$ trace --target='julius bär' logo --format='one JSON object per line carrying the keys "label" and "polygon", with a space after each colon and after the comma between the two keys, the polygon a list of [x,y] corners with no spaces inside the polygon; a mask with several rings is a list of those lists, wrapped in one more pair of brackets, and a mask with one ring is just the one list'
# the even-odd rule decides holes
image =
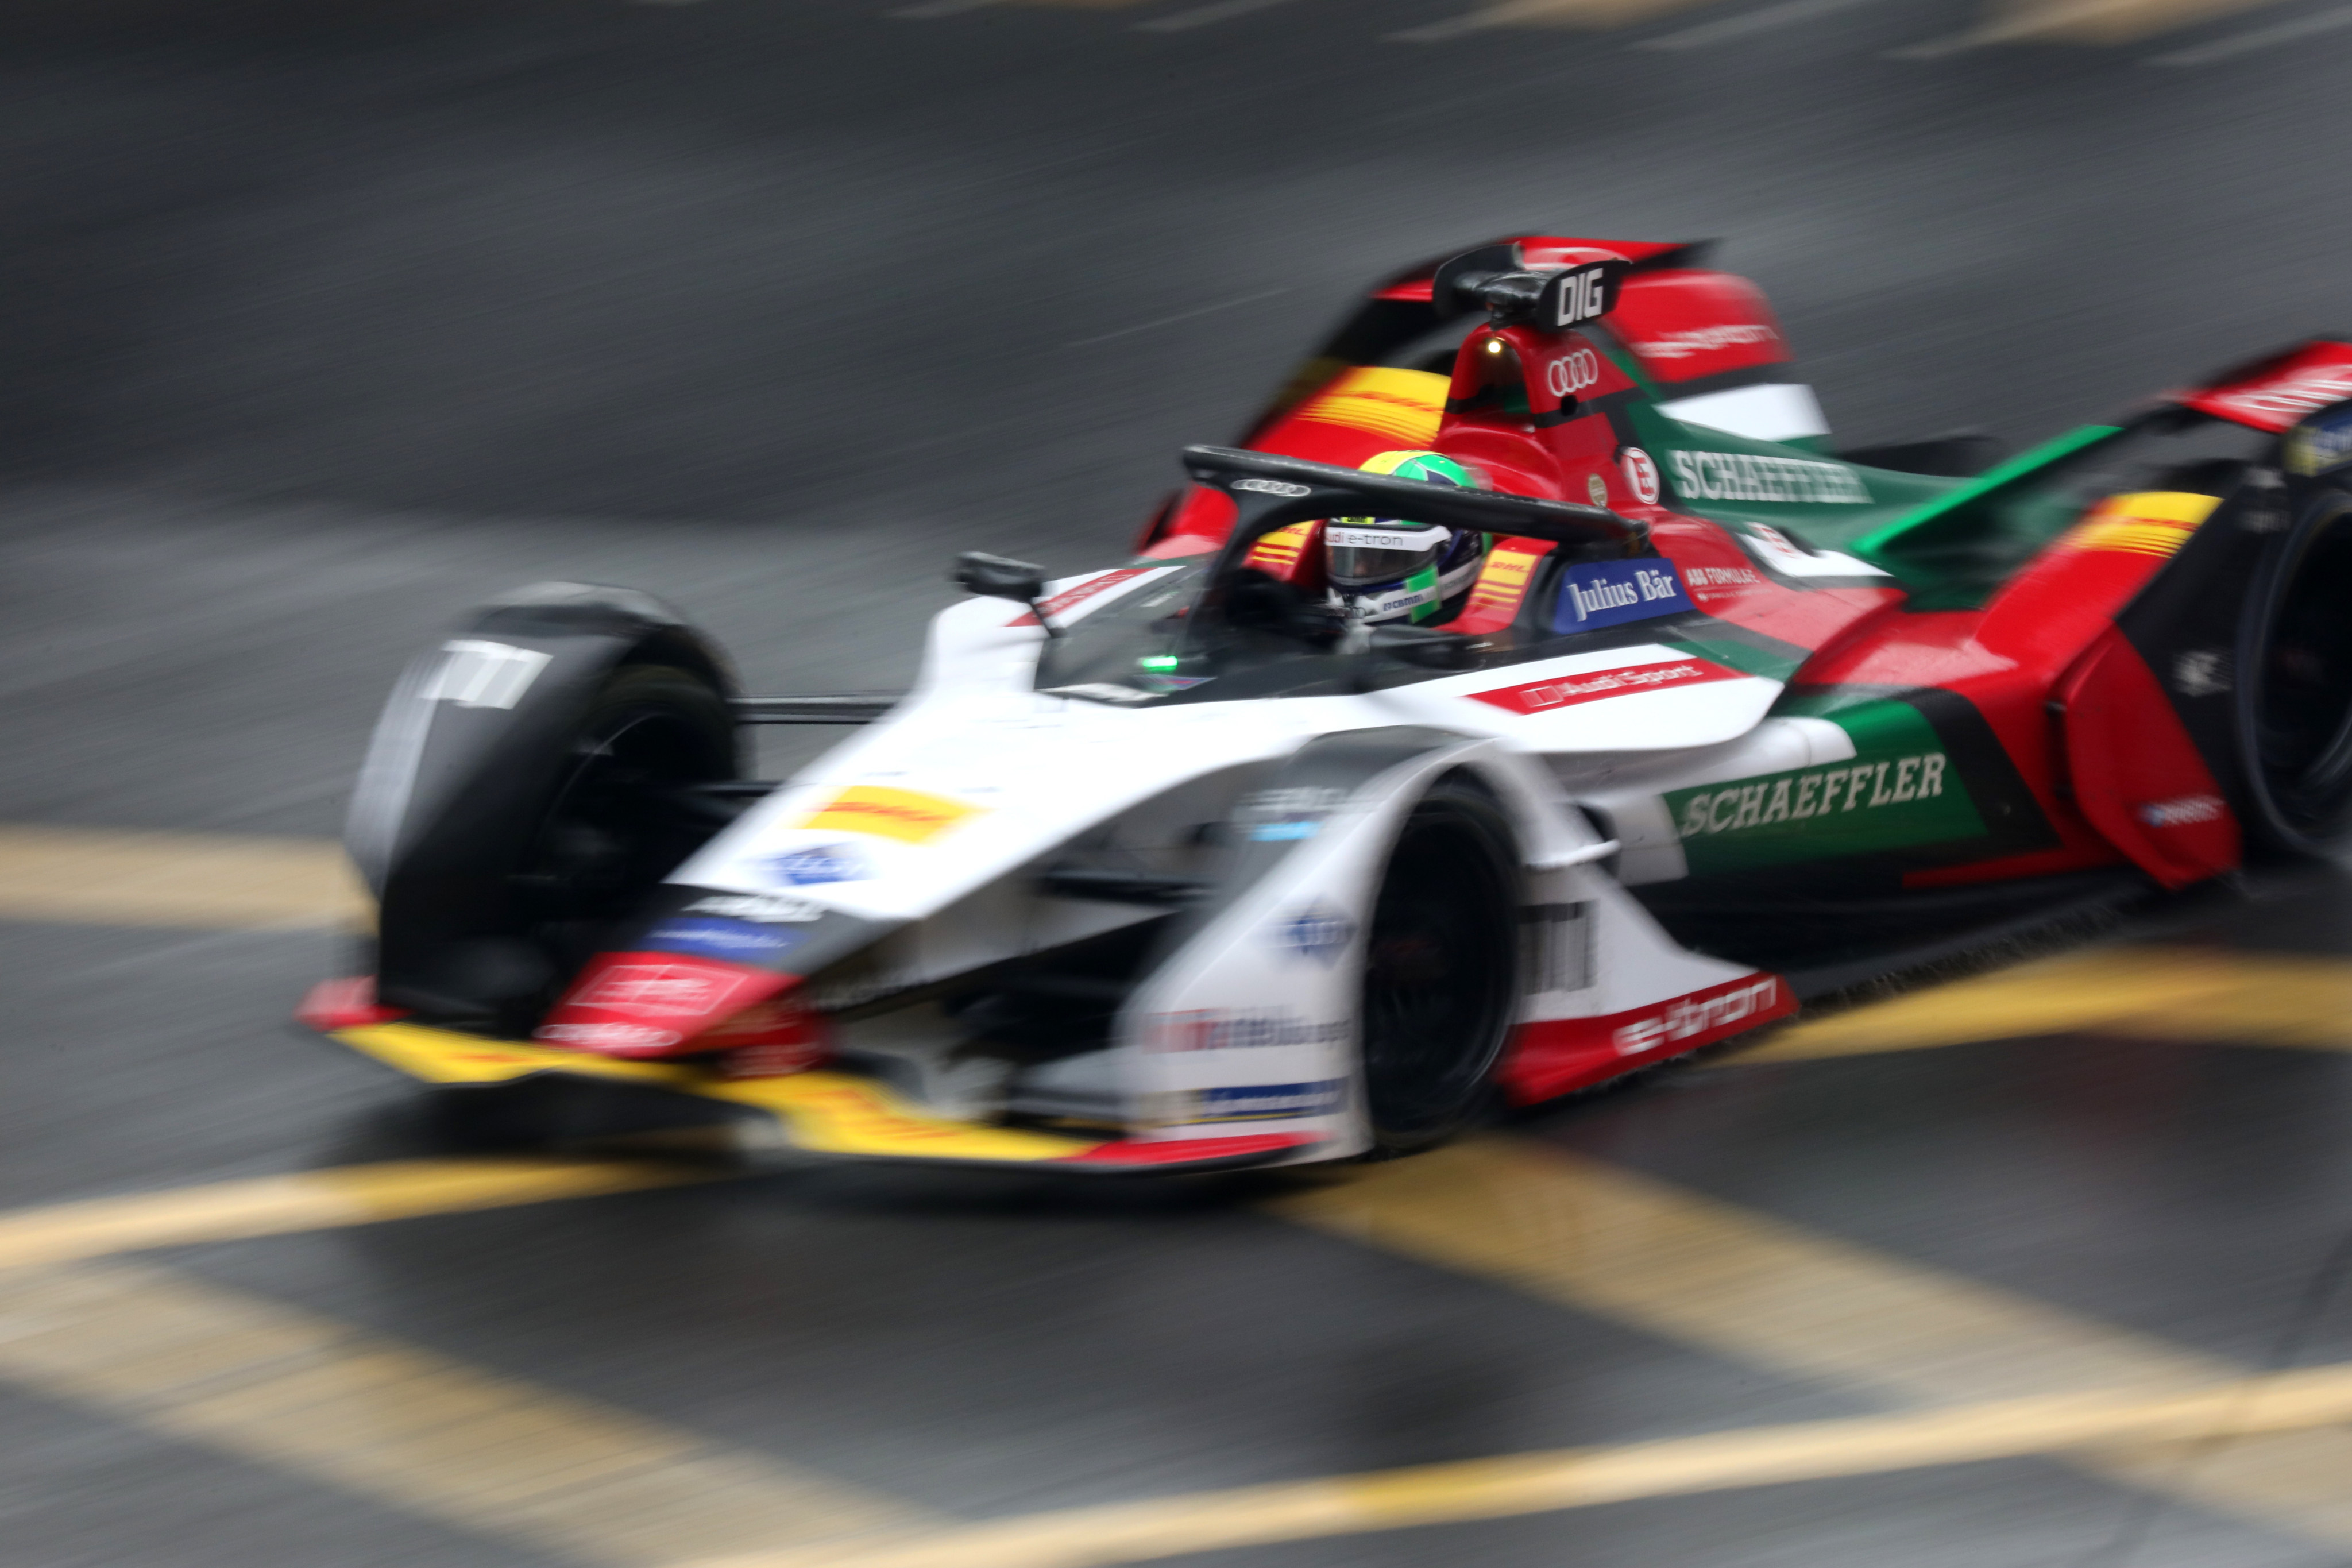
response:
{"label": "'julius b\u00e4r' logo", "polygon": [[1571,633],[1689,611],[1695,608],[1673,563],[1662,557],[1570,565],[1563,574],[1550,628],[1557,633]]}

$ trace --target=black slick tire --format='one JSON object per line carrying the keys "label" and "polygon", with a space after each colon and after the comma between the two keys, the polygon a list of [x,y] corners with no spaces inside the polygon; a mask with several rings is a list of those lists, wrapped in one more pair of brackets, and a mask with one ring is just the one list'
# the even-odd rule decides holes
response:
{"label": "black slick tire", "polygon": [[2315,498],[2274,547],[2255,579],[2241,629],[2236,687],[2238,742],[2249,796],[2242,815],[2252,851],[2271,859],[2315,858],[2340,854],[2352,840],[2352,494],[2330,489]]}
{"label": "black slick tire", "polygon": [[1474,1121],[1489,1102],[1493,1073],[1507,1043],[1517,1004],[1518,862],[1509,822],[1488,794],[1458,774],[1440,781],[1409,813],[1391,850],[1372,907],[1361,984],[1362,1063],[1374,1159],[1410,1153],[1437,1143]]}
{"label": "black slick tire", "polygon": [[[533,826],[517,880],[523,894],[530,940],[546,956],[559,988],[666,876],[709,838],[715,824],[694,810],[692,788],[739,776],[737,731],[725,700],[707,680],[687,670],[665,666],[631,664],[615,668],[598,688],[568,742],[565,758]],[[553,999],[552,990],[538,999],[541,1009]]]}

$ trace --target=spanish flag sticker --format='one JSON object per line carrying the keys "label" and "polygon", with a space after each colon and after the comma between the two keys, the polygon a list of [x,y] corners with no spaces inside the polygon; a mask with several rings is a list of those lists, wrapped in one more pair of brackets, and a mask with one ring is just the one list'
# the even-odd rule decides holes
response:
{"label": "spanish flag sticker", "polygon": [[799,825],[804,827],[834,829],[896,839],[911,844],[925,843],[968,817],[982,814],[983,809],[935,795],[881,786],[856,785],[845,788]]}
{"label": "spanish flag sticker", "polygon": [[2116,551],[2159,556],[2174,554],[2219,504],[2220,498],[2192,492],[2130,492],[2105,498],[2061,540],[2067,548],[2084,551]]}
{"label": "spanish flag sticker", "polygon": [[1425,447],[1436,437],[1447,393],[1448,378],[1431,373],[1378,366],[1351,368],[1331,381],[1296,411],[1296,417],[1328,422],[1377,434],[1386,439],[1412,447]]}
{"label": "spanish flag sticker", "polygon": [[1287,580],[1297,563],[1300,556],[1320,525],[1313,521],[1286,526],[1263,536],[1252,548],[1245,563]]}

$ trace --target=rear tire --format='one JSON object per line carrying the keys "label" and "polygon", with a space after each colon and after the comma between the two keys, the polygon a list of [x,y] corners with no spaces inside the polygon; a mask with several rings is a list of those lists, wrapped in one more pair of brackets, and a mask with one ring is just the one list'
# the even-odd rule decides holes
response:
{"label": "rear tire", "polygon": [[1489,1099],[1493,1071],[1507,1043],[1517,1004],[1518,862],[1510,825],[1489,795],[1465,778],[1444,779],[1411,811],[1392,847],[1373,905],[1361,984],[1362,1063],[1375,1158],[1408,1153],[1438,1142],[1475,1119]]}
{"label": "rear tire", "polygon": [[2249,795],[2243,822],[2254,847],[2290,858],[2317,858],[2341,851],[2352,835],[2352,495],[2328,491],[2315,500],[2257,575],[2237,655],[2238,731]]}

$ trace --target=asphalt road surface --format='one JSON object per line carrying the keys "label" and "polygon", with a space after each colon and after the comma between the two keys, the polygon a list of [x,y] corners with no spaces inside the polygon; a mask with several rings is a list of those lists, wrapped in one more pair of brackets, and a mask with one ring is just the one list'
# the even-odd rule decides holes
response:
{"label": "asphalt road surface", "polygon": [[[332,835],[373,712],[399,662],[470,601],[548,576],[627,583],[679,603],[735,649],[752,690],[886,688],[904,679],[954,550],[991,547],[1069,568],[1115,560],[1191,441],[1228,437],[1358,288],[1396,266],[1523,226],[1623,237],[1726,237],[1725,261],[1770,291],[1842,438],[1857,444],[1979,426],[2022,442],[2352,314],[2352,174],[2337,110],[2352,34],[2305,0],[2112,46],[1957,45],[1987,18],[1937,2],[1799,5],[1690,47],[1635,47],[1760,11],[1627,5],[1623,27],[1455,26],[1450,0],[1045,8],[836,0],[146,5],[29,3],[0,17],[0,1566],[683,1564],[892,1560],[944,1563],[1553,1567],[2313,1568],[2352,1562],[2352,889],[2326,870],[2149,911],[2095,940],[1530,1120],[1442,1154],[1324,1181],[1114,1185],[842,1170],[703,1182],[696,1166],[380,1164],[428,1157],[398,1088],[282,1024],[344,940],[324,924],[142,910],[135,875],[109,919],[7,888],[29,824],[168,859],[226,845],[302,857]],[[1322,1477],[1492,1460],[1336,1493]]]}

